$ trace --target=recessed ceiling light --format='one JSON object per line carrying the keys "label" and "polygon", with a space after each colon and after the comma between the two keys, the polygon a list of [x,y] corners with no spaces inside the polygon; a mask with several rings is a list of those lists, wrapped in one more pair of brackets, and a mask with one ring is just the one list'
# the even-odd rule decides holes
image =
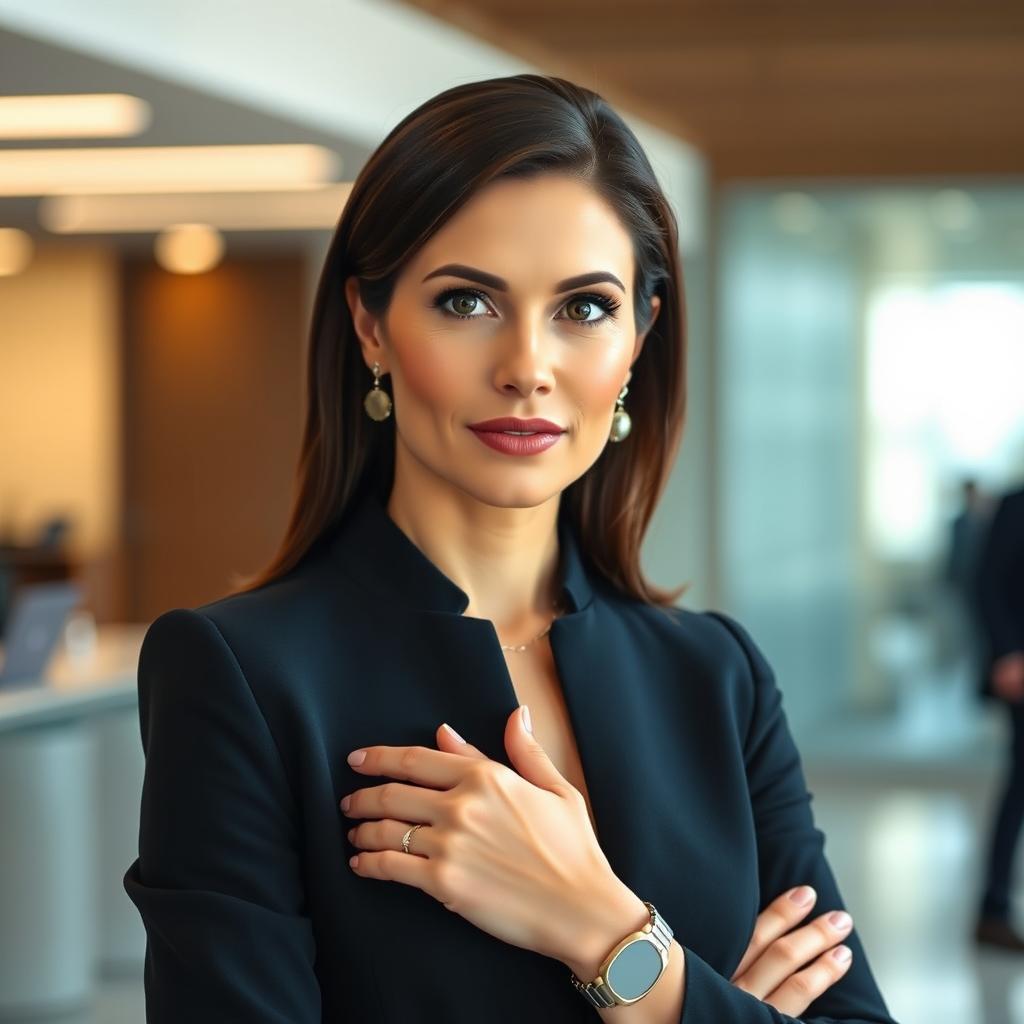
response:
{"label": "recessed ceiling light", "polygon": [[206,272],[220,263],[225,249],[224,239],[220,232],[209,225],[198,223],[172,224],[158,236],[154,243],[154,252],[158,262],[166,269],[176,273],[193,274]]}

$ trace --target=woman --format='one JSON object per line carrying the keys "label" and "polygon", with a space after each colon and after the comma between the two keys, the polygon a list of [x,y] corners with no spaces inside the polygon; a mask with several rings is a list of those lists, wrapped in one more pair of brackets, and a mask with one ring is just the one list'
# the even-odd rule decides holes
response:
{"label": "woman", "polygon": [[323,268],[312,322],[306,423],[292,521],[274,564],[239,591],[199,608],[168,610],[149,627],[139,661],[140,716],[147,761],[138,856],[123,880],[148,929],[146,987],[149,1021],[597,1021],[705,1024],[790,1020],[891,1022],[854,929],[829,923],[842,907],[771,670],[745,630],[726,614],[684,610],[642,578],[637,553],[679,444],[684,412],[684,311],[674,218],[636,137],[598,95],[558,78],[520,75],[452,87],[411,113],[386,138],[356,179]]}

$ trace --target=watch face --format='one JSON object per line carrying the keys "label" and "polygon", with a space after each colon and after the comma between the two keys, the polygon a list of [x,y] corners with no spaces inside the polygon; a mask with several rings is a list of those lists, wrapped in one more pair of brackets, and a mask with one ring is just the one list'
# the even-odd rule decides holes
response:
{"label": "watch face", "polygon": [[624,999],[637,999],[648,991],[659,978],[662,968],[661,954],[653,942],[647,939],[636,939],[624,947],[617,955],[607,970],[606,982],[616,995]]}

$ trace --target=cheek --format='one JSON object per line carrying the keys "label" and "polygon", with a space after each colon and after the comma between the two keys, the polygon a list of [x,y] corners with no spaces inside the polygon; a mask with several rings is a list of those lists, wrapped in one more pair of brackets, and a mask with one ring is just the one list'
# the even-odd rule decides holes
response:
{"label": "cheek", "polygon": [[588,412],[599,417],[603,415],[610,416],[628,371],[628,353],[616,351],[601,359],[592,359],[577,367],[574,377],[578,389],[577,393],[579,404]]}
{"label": "cheek", "polygon": [[459,404],[459,396],[469,378],[466,367],[448,347],[432,345],[428,342],[408,346],[402,354],[401,359],[403,383],[413,404],[427,406],[440,412],[453,409]]}

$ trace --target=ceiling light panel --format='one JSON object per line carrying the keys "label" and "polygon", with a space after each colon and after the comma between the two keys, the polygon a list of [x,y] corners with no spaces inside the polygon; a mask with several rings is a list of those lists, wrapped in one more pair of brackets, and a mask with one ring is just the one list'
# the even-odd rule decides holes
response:
{"label": "ceiling light panel", "polygon": [[157,147],[115,147],[32,149],[0,150],[0,196],[64,195],[87,192],[113,194],[167,192],[250,191],[282,189],[319,188],[335,179],[341,168],[341,156],[324,147],[310,144],[270,144]]}
{"label": "ceiling light panel", "polygon": [[39,202],[38,215],[43,228],[58,234],[144,232],[159,231],[171,224],[186,222],[202,222],[224,230],[299,229],[329,229],[336,225],[352,186],[352,182],[342,182],[321,188],[286,192],[257,192],[236,194],[86,195],[45,197]]}
{"label": "ceiling light panel", "polygon": [[151,124],[152,108],[145,100],[131,95],[115,93],[92,93],[88,94],[16,95],[0,96],[0,140],[125,137],[139,135]]}

